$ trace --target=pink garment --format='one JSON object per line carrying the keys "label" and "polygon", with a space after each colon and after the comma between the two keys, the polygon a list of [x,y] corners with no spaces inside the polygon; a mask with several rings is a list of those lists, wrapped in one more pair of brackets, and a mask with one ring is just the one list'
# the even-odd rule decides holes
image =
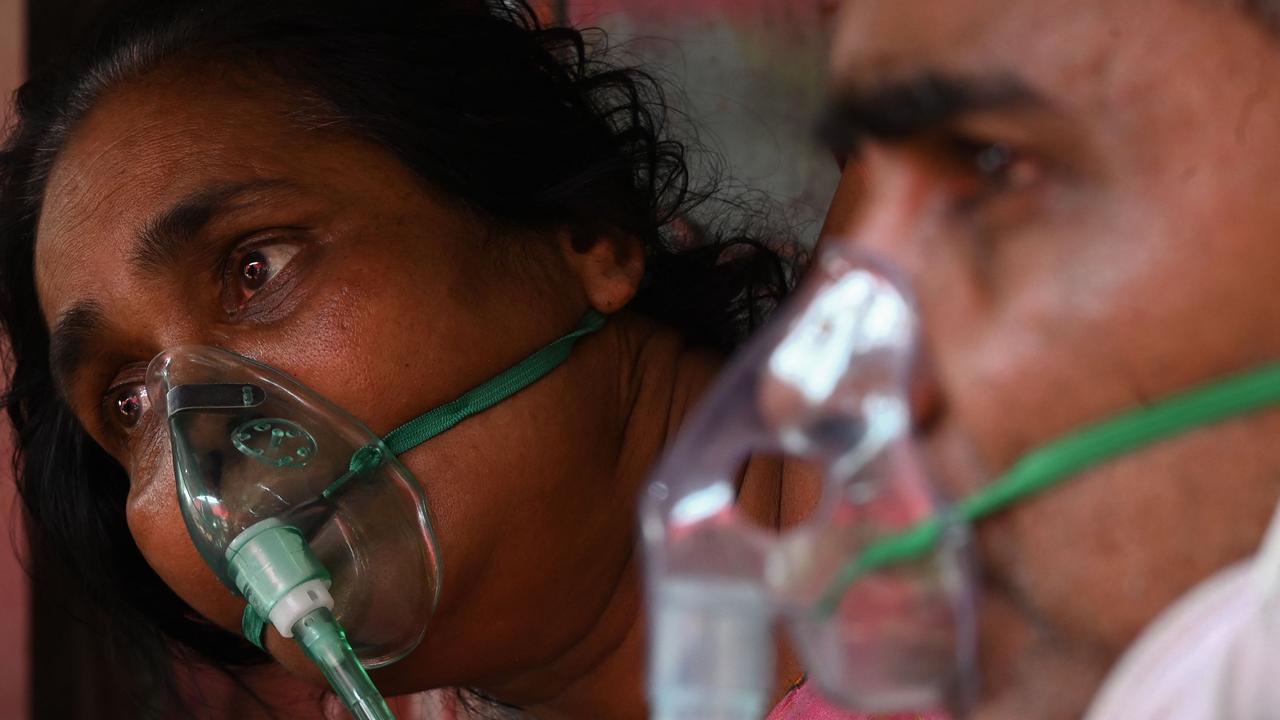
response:
{"label": "pink garment", "polygon": [[916,713],[868,716],[849,712],[836,708],[821,698],[806,682],[788,693],[769,715],[767,720],[948,720],[946,715],[939,713]]}

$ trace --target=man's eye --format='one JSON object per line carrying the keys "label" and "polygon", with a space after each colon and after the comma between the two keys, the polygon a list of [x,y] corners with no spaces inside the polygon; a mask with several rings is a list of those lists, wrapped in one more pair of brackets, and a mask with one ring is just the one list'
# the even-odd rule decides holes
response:
{"label": "man's eye", "polygon": [[950,142],[950,156],[960,165],[963,172],[978,181],[975,189],[979,199],[999,193],[1026,189],[1036,184],[1044,175],[1042,164],[1036,159],[1007,144],[996,142],[984,142],[957,138]]}
{"label": "man's eye", "polygon": [[136,427],[150,407],[150,403],[145,385],[138,383],[116,386],[109,391],[104,401],[106,414],[113,425],[126,431]]}
{"label": "man's eye", "polygon": [[230,295],[230,309],[237,310],[250,300],[273,280],[288,264],[300,249],[298,245],[290,242],[270,242],[257,245],[243,252],[235,257],[229,269],[228,288]]}

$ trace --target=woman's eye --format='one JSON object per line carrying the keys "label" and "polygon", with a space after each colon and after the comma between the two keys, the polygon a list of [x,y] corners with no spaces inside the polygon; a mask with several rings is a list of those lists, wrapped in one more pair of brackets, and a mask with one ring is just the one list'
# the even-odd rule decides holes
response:
{"label": "woman's eye", "polygon": [[288,264],[299,251],[299,246],[293,243],[281,242],[259,244],[249,249],[236,257],[230,269],[231,308],[239,308],[273,280]]}
{"label": "woman's eye", "polygon": [[113,424],[123,429],[128,430],[136,427],[150,407],[149,399],[145,385],[138,383],[130,385],[119,386],[110,390],[105,401],[107,414]]}

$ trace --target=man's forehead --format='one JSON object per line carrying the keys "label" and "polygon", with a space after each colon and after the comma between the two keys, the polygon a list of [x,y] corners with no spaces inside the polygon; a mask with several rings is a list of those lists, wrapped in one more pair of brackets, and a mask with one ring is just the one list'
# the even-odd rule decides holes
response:
{"label": "man's forehead", "polygon": [[998,78],[1026,88],[1057,110],[1059,116],[1111,136],[1110,143],[1129,144],[1150,135],[1151,128],[1181,114],[1186,124],[1211,120],[1203,115],[1235,111],[1239,101],[1228,91],[1244,82],[1273,84],[1280,65],[1280,43],[1269,25],[1242,9],[1238,0],[874,0],[847,0],[837,20],[832,57],[832,94],[837,98],[853,98],[920,77]]}
{"label": "man's forehead", "polygon": [[[1125,20],[1117,4],[1134,5],[1130,0],[948,0],[942,4],[933,0],[847,0],[838,16],[832,56],[832,75],[838,86],[866,86],[921,72],[958,74],[1005,73],[1021,68],[1035,72],[1028,64],[1079,63],[1106,41],[1109,27]],[[1156,5],[1170,0],[1138,0],[1139,4]]]}
{"label": "man's forehead", "polygon": [[921,64],[936,72],[973,73],[1015,70],[1046,82],[1058,82],[1061,76],[1075,79],[1081,68],[1100,74],[1108,69],[1101,66],[1128,55],[1140,58],[1157,48],[1205,47],[1206,36],[1216,36],[1229,46],[1231,36],[1246,34],[1274,39],[1274,28],[1256,11],[1260,6],[1280,6],[1280,0],[946,0],[846,0],[837,19],[831,67],[836,86],[859,86],[883,81],[887,77],[921,71]]}

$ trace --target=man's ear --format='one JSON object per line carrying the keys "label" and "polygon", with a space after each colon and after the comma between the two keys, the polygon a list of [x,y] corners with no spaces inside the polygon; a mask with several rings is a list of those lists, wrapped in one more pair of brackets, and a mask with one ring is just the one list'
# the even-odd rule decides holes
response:
{"label": "man's ear", "polygon": [[627,305],[638,292],[645,270],[645,256],[643,244],[635,238],[618,234],[588,234],[564,230],[559,233],[559,247],[571,272],[577,277],[592,308],[603,314],[615,313]]}

